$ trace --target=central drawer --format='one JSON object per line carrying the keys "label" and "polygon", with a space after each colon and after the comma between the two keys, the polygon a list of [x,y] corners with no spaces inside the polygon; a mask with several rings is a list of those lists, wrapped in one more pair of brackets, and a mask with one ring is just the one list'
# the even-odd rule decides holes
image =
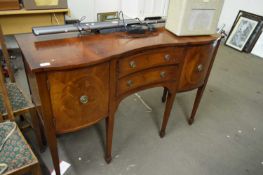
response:
{"label": "central drawer", "polygon": [[160,83],[167,81],[176,81],[179,73],[179,69],[177,65],[172,65],[174,66],[163,66],[155,68],[149,69],[136,73],[133,74],[120,79],[118,82],[117,93],[119,95],[127,93],[128,91],[132,91],[141,90],[141,88],[155,84]]}
{"label": "central drawer", "polygon": [[128,56],[119,60],[118,69],[118,77],[120,78],[132,73],[143,70],[148,68],[165,65],[171,65],[179,63],[182,59],[184,54],[184,48],[176,47],[168,47],[166,48],[153,49],[146,51],[130,56]]}

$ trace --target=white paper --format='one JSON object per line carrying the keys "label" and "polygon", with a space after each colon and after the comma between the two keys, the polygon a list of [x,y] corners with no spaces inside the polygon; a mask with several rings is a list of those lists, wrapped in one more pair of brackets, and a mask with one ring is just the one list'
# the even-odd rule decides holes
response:
{"label": "white paper", "polygon": [[262,33],[253,49],[251,53],[254,55],[258,56],[262,58],[263,58],[263,33]]}
{"label": "white paper", "polygon": [[[68,169],[71,165],[68,163],[64,161],[63,161],[61,162],[60,163],[60,167],[61,175],[63,175]],[[53,170],[51,174],[52,175],[56,175],[55,171]]]}

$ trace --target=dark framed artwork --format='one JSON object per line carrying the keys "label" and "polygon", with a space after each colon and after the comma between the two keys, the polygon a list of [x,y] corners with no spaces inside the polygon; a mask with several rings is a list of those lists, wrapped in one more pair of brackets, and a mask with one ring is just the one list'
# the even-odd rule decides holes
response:
{"label": "dark framed artwork", "polygon": [[236,49],[240,51],[251,52],[261,33],[263,26],[263,17],[255,14],[240,10],[237,16],[231,29],[225,44]]}
{"label": "dark framed artwork", "polygon": [[251,52],[252,54],[257,56],[263,58],[263,32],[262,30],[261,34]]}

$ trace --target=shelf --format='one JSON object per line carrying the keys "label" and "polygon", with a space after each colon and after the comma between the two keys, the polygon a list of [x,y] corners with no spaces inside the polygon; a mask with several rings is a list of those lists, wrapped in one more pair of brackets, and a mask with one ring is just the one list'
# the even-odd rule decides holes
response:
{"label": "shelf", "polygon": [[53,13],[68,13],[69,11],[69,9],[56,9],[40,10],[29,10],[21,9],[19,10],[12,10],[0,11],[0,16],[11,15],[21,15],[34,14],[38,14]]}

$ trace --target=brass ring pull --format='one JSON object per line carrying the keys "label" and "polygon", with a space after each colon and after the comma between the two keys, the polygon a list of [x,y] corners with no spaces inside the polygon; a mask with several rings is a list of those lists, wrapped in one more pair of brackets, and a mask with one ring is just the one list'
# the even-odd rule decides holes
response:
{"label": "brass ring pull", "polygon": [[133,81],[132,80],[128,80],[127,82],[127,86],[130,87],[133,85]]}
{"label": "brass ring pull", "polygon": [[165,78],[166,76],[166,72],[162,71],[164,72],[160,72],[160,76],[161,78]]}
{"label": "brass ring pull", "polygon": [[80,102],[83,104],[87,104],[89,100],[88,97],[89,96],[84,95],[80,97]]}
{"label": "brass ring pull", "polygon": [[167,54],[164,56],[164,60],[168,62],[169,60],[170,62],[171,56],[168,54]]}
{"label": "brass ring pull", "polygon": [[202,72],[204,68],[205,67],[201,64],[200,63],[197,67],[198,72]]}
{"label": "brass ring pull", "polygon": [[131,61],[129,64],[131,68],[134,68],[132,69],[136,68],[136,64],[135,61]]}

